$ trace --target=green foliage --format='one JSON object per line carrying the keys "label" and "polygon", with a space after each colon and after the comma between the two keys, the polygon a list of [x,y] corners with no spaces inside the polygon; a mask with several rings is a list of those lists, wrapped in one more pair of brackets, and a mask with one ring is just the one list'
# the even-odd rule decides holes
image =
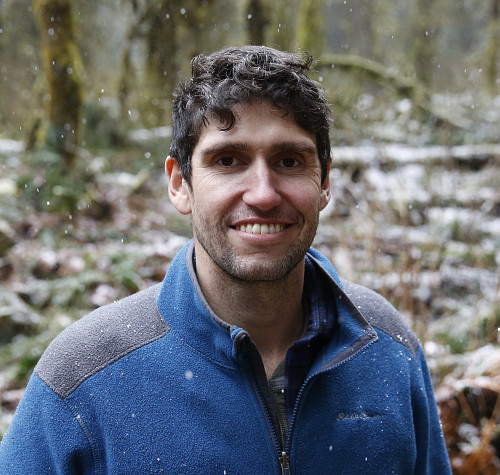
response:
{"label": "green foliage", "polygon": [[11,343],[4,346],[0,346],[0,367],[4,368],[4,373],[14,386],[25,385],[34,367],[52,339],[54,335],[48,332],[44,332],[39,334],[30,336],[20,336],[14,339]]}
{"label": "green foliage", "polygon": [[462,333],[453,333],[446,331],[447,332],[439,333],[436,335],[438,339],[444,346],[448,347],[452,354],[463,354],[469,350],[470,344],[470,338]]}
{"label": "green foliage", "polygon": [[62,277],[55,275],[50,279],[39,279],[31,285],[32,291],[29,297],[29,303],[35,307],[40,308],[57,308],[61,310],[68,310],[89,307],[88,294],[92,290],[99,284],[108,280],[108,277],[103,273],[97,270],[89,269],[73,275]]}
{"label": "green foliage", "polygon": [[478,310],[479,316],[466,321],[455,319],[453,324],[450,323],[450,319],[446,319],[448,325],[440,332],[436,335],[438,339],[443,344],[449,347],[451,353],[458,354],[462,354],[476,349],[486,344],[498,342],[498,328],[500,328],[500,309],[494,306],[490,309]]}
{"label": "green foliage", "polygon": [[69,167],[62,156],[48,146],[34,152],[26,157],[29,163],[29,171],[18,178],[18,187],[21,191],[23,201],[40,211],[75,214],[82,200],[88,200],[93,178],[83,159],[76,162],[73,167]]}
{"label": "green foliage", "polygon": [[138,291],[142,286],[143,280],[139,270],[139,264],[138,262],[142,257],[118,248],[112,256],[111,255],[112,263],[109,275],[111,282],[115,285],[123,286],[128,292],[133,293]]}

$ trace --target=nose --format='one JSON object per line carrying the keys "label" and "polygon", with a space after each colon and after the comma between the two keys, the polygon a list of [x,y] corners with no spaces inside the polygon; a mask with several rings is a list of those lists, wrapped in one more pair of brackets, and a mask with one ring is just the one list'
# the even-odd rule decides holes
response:
{"label": "nose", "polygon": [[281,201],[281,196],[277,187],[279,179],[273,175],[273,171],[265,160],[255,162],[246,172],[244,179],[245,192],[243,194],[243,201],[249,206],[265,211],[270,210],[279,205]]}

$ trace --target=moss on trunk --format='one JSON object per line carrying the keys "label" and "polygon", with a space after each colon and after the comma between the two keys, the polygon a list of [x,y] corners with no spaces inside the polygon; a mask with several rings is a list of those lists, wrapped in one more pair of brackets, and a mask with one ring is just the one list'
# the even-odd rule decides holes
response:
{"label": "moss on trunk", "polygon": [[82,66],[74,29],[72,13],[72,5],[70,0],[33,0],[34,13],[41,35],[42,60],[47,84],[47,97],[49,124],[44,142],[63,156],[68,164],[72,163],[77,142],[78,129],[83,97],[82,86]]}

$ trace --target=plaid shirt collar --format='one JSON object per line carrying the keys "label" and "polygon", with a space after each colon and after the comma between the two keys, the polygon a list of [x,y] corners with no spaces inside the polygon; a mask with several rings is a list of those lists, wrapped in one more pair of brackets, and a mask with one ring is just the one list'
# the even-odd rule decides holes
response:
{"label": "plaid shirt collar", "polygon": [[315,359],[323,347],[329,340],[334,330],[337,314],[335,302],[329,296],[330,291],[327,282],[306,254],[306,263],[303,294],[306,299],[306,307],[309,312],[309,320],[307,328],[302,337],[289,348],[285,360],[285,404],[288,420],[290,420],[298,393]]}

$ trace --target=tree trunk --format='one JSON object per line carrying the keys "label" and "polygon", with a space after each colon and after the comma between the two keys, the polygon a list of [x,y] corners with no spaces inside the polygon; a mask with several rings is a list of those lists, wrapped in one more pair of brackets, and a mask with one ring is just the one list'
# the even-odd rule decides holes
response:
{"label": "tree trunk", "polygon": [[324,4],[323,0],[301,0],[298,23],[297,38],[298,47],[312,55],[316,60],[322,55],[324,46],[324,15],[323,8]]}
{"label": "tree trunk", "polygon": [[72,162],[75,154],[80,116],[83,98],[82,87],[82,66],[74,31],[71,0],[34,0],[34,12],[41,35],[42,58],[47,84],[49,101],[48,105],[49,125],[45,140],[46,144],[52,147],[63,156],[68,164]]}
{"label": "tree trunk", "polygon": [[147,102],[149,102],[150,117],[153,122],[148,125],[158,126],[164,123],[166,114],[168,114],[172,93],[176,83],[178,67],[176,56],[178,48],[177,32],[181,7],[179,0],[163,0],[148,6],[144,19],[148,27],[146,38],[148,55],[146,88]]}
{"label": "tree trunk", "polygon": [[210,32],[208,26],[213,18],[220,17],[220,12],[217,11],[217,3],[213,0],[204,0],[200,6],[200,2],[193,0],[181,0],[180,4],[186,8],[186,14],[180,16],[180,24],[182,27],[182,38],[179,44],[188,44],[187,57],[190,59],[206,50],[208,44],[210,44]]}
{"label": "tree trunk", "polygon": [[138,5],[136,1],[132,0],[132,8],[134,20],[129,28],[126,41],[127,41],[122,54],[121,65],[121,71],[118,91],[118,95],[120,106],[120,115],[123,120],[128,114],[128,100],[131,88],[131,84],[135,81],[131,57],[132,44],[138,34],[138,30],[140,26],[140,13]]}
{"label": "tree trunk", "polygon": [[417,78],[426,86],[430,85],[432,81],[436,48],[437,32],[436,23],[432,12],[434,0],[415,0],[415,9],[413,17],[413,33],[414,37],[413,48],[413,62]]}
{"label": "tree trunk", "polygon": [[495,96],[498,90],[497,79],[498,68],[497,67],[497,59],[499,51],[500,35],[500,0],[491,0],[491,13],[488,25],[488,29],[489,39],[486,51],[485,58],[486,63],[485,70],[486,85],[489,93]]}
{"label": "tree trunk", "polygon": [[351,0],[350,4],[352,9],[352,27],[357,37],[357,47],[355,53],[368,58],[376,48],[376,44],[374,40],[375,33],[373,25],[373,21],[376,21],[375,12],[376,4],[372,1],[367,2],[363,0]]}
{"label": "tree trunk", "polygon": [[249,0],[247,8],[248,29],[249,43],[256,45],[265,45],[265,33],[267,26],[269,23],[268,13],[265,4],[262,0]]}
{"label": "tree trunk", "polygon": [[268,44],[273,45],[282,50],[291,51],[297,47],[296,42],[297,26],[301,0],[274,0],[269,6],[271,10],[270,17],[270,27],[266,28],[268,32],[267,37]]}

